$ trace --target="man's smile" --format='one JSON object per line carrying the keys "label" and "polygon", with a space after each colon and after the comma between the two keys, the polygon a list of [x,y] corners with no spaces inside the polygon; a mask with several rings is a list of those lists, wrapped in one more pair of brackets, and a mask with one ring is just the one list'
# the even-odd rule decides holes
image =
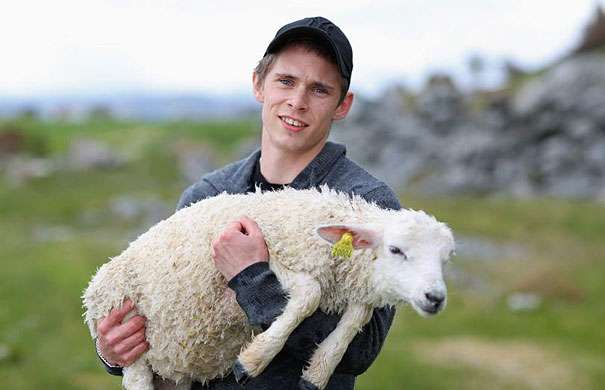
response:
{"label": "man's smile", "polygon": [[309,125],[301,121],[285,115],[284,115],[279,116],[279,117],[286,128],[292,131],[301,131],[303,129]]}

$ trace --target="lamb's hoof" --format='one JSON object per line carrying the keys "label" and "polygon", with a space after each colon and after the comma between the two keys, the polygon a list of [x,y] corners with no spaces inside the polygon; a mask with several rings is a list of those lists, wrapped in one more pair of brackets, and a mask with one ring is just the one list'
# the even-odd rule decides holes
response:
{"label": "lamb's hoof", "polygon": [[240,363],[238,359],[233,366],[232,370],[234,375],[237,382],[242,385],[248,382],[251,377],[249,375],[241,363]]}
{"label": "lamb's hoof", "polygon": [[319,388],[315,385],[311,383],[303,378],[302,378],[299,380],[298,387],[299,390],[319,390]]}

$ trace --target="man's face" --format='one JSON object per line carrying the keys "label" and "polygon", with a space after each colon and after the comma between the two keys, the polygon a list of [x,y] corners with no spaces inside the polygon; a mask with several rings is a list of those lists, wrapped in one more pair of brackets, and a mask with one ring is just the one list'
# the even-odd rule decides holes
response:
{"label": "man's face", "polygon": [[352,105],[353,96],[350,92],[339,106],[341,76],[336,65],[301,46],[289,46],[281,51],[262,84],[254,77],[254,91],[257,100],[262,103],[263,145],[271,148],[298,154],[321,148],[328,137],[332,121],[344,118]]}

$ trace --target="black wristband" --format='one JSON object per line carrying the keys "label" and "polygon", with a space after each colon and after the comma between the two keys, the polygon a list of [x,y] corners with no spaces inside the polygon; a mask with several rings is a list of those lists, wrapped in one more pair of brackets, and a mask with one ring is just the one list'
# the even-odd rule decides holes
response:
{"label": "black wristband", "polygon": [[109,363],[102,355],[98,347],[97,340],[97,339],[94,340],[95,344],[95,348],[97,355],[102,363],[107,372],[112,375],[121,376],[123,375],[123,367]]}

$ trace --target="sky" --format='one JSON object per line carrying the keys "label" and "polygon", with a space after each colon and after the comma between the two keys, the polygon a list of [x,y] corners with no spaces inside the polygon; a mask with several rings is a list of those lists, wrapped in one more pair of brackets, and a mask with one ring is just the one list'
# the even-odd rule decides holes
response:
{"label": "sky", "polygon": [[353,90],[372,95],[395,84],[417,89],[432,72],[449,72],[463,84],[469,82],[467,62],[470,55],[477,54],[484,58],[487,70],[483,82],[487,84],[498,82],[498,68],[505,57],[528,69],[535,69],[557,60],[578,42],[582,28],[591,18],[596,4],[605,4],[605,0],[347,0],[248,1],[158,0],[0,0],[0,96],[33,96],[52,93],[111,93],[115,91],[161,91],[204,92],[224,94],[247,93],[251,85],[251,72],[279,27],[294,20],[309,16],[325,16],[338,25],[348,37],[354,49]]}

